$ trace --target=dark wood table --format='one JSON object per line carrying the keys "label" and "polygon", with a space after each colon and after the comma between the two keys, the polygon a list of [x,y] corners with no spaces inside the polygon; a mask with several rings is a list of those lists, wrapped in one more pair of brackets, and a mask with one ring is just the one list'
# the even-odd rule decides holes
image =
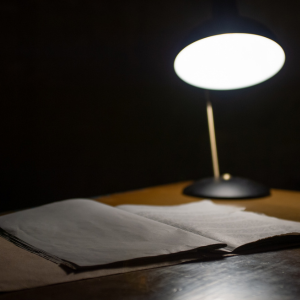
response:
{"label": "dark wood table", "polygon": [[[199,261],[155,269],[134,272],[55,285],[15,292],[0,294],[0,299],[92,299],[180,299],[184,300],[205,299],[220,299],[224,300],[247,299],[281,299],[300,299],[300,248],[262,253],[229,257],[221,260]],[[179,183],[112,195],[98,198],[97,200],[110,205],[127,204],[141,204],[168,205],[186,203],[198,200],[181,194],[182,190],[189,182]],[[242,205],[248,210],[263,213],[277,217],[296,221],[300,221],[300,192],[273,190],[271,197],[249,200],[216,200],[215,203]]]}

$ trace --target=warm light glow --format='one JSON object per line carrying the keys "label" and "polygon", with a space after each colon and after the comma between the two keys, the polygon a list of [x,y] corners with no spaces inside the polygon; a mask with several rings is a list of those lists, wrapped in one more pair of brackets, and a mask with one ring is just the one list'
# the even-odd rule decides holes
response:
{"label": "warm light glow", "polygon": [[281,46],[272,40],[262,36],[252,34],[236,33],[223,34],[212,36],[199,40],[185,47],[177,56],[174,63],[174,69],[178,76],[184,81],[192,85],[206,89],[213,90],[227,90],[243,88],[263,82],[276,74],[282,67],[285,61],[285,54]]}

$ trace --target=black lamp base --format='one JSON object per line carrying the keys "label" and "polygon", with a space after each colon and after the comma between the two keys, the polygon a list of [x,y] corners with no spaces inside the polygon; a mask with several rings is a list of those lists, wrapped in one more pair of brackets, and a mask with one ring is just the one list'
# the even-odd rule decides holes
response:
{"label": "black lamp base", "polygon": [[270,189],[260,184],[250,180],[238,177],[231,177],[227,179],[221,177],[216,179],[214,178],[205,178],[201,180],[197,181],[183,190],[183,194],[191,196],[204,198],[227,199],[238,199],[255,198],[264,197],[270,195]]}

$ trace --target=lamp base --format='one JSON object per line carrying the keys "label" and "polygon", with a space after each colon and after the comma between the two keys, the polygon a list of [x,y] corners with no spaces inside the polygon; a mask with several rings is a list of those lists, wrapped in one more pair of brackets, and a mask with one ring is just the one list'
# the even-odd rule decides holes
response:
{"label": "lamp base", "polygon": [[270,195],[270,189],[262,185],[251,180],[239,177],[234,177],[228,176],[229,178],[224,179],[224,176],[219,178],[205,178],[201,180],[197,181],[183,190],[183,194],[191,196],[204,198],[227,199],[240,199],[253,198],[264,197]]}

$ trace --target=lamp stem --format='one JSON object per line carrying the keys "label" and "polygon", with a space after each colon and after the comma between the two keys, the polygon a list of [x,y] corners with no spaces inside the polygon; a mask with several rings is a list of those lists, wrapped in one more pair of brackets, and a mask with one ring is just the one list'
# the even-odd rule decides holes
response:
{"label": "lamp stem", "polygon": [[220,177],[219,167],[216,142],[215,132],[213,115],[213,111],[212,106],[210,101],[209,92],[208,90],[205,90],[205,94],[207,105],[207,115],[208,121],[209,133],[211,149],[212,159],[214,176],[215,178],[216,179]]}

